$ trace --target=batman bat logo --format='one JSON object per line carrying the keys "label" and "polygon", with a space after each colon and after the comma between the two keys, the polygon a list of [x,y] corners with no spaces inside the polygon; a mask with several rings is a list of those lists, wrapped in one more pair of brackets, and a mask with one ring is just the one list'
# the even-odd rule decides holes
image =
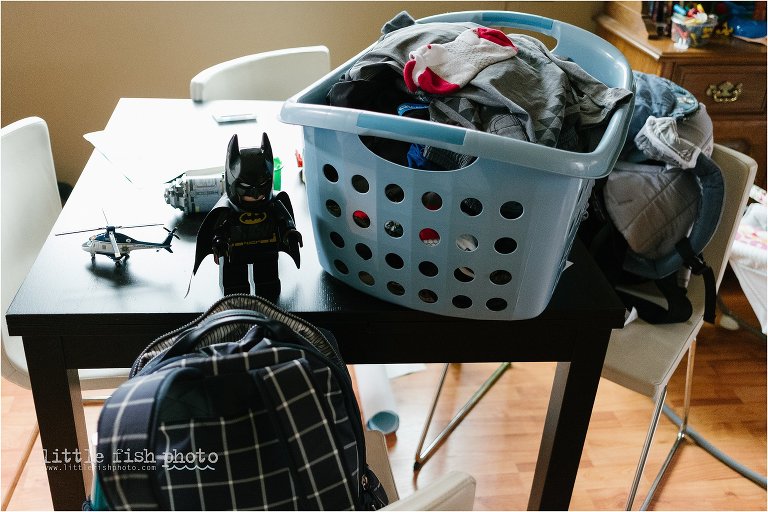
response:
{"label": "batman bat logo", "polygon": [[239,216],[239,223],[249,225],[258,224],[266,220],[267,216],[267,212],[255,213],[249,212],[245,212]]}

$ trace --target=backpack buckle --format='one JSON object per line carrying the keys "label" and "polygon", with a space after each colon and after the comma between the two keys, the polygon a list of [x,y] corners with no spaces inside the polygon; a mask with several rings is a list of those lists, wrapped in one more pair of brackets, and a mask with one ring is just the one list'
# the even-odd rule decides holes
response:
{"label": "backpack buckle", "polygon": [[685,265],[690,269],[693,274],[697,275],[701,275],[705,270],[708,266],[704,260],[702,255],[694,255],[691,257],[686,258]]}

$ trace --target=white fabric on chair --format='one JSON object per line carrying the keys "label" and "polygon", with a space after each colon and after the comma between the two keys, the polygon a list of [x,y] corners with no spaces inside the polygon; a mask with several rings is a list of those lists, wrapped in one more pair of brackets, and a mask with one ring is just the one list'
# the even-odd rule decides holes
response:
{"label": "white fabric on chair", "polygon": [[741,221],[733,245],[729,260],[732,268],[737,277],[742,288],[761,325],[762,334],[766,334],[768,326],[768,303],[766,281],[768,274],[768,247],[767,210],[765,205],[758,203],[748,205],[747,211]]}

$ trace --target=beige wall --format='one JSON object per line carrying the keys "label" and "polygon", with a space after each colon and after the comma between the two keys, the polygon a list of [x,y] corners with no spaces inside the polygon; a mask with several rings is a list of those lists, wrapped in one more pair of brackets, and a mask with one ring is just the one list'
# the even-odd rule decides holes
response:
{"label": "beige wall", "polygon": [[93,148],[81,137],[85,133],[102,129],[120,97],[154,97],[187,98],[189,79],[202,69],[221,61],[252,53],[285,47],[324,44],[330,48],[333,66],[353,56],[376,39],[383,24],[401,10],[407,10],[416,18],[438,13],[465,10],[514,10],[547,16],[593,30],[592,18],[602,7],[599,2],[208,2],[36,2],[2,2],[1,126],[28,116],[40,116],[48,122],[59,180],[75,183]]}

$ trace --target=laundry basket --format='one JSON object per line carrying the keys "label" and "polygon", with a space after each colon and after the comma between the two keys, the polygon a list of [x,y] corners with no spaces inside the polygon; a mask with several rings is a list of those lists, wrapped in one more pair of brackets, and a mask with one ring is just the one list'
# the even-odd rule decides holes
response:
{"label": "laundry basket", "polygon": [[[541,313],[548,303],[563,269],[595,179],[608,175],[624,142],[633,103],[627,102],[613,114],[594,152],[576,153],[473,130],[398,116],[326,105],[326,93],[362,53],[283,104],[281,121],[304,126],[304,168],[311,218],[321,265],[328,273],[356,289],[386,301],[435,314],[478,319],[511,320],[531,318]],[[484,26],[526,29],[552,36],[559,42],[554,51],[571,59],[608,86],[633,90],[631,69],[622,54],[603,39],[569,24],[537,16],[513,12],[480,11],[445,14],[422,19],[417,22],[473,22]],[[370,135],[442,148],[478,158],[468,166],[454,171],[426,171],[404,167],[377,156],[364,145],[359,136]]]}

